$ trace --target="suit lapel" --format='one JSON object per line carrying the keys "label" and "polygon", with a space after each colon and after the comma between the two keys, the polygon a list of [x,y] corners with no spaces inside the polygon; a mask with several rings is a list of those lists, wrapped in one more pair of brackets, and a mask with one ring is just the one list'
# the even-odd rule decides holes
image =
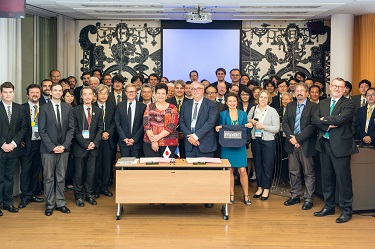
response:
{"label": "suit lapel", "polygon": [[53,120],[55,124],[55,125],[57,129],[57,122],[56,115],[53,104],[52,103],[51,101],[50,103],[46,103],[47,106],[48,104],[49,111],[53,116]]}
{"label": "suit lapel", "polygon": [[[3,101],[0,101],[0,113],[6,118],[4,119],[8,119],[6,111],[4,106]],[[8,120],[6,123],[9,125],[9,124]]]}
{"label": "suit lapel", "polygon": [[203,98],[202,102],[197,115],[197,121],[198,121],[203,111],[205,111],[206,104],[205,101],[207,99]]}
{"label": "suit lapel", "polygon": [[[332,116],[335,115],[339,114],[339,110],[341,109],[340,107],[343,103],[343,98],[345,97],[341,97],[337,102],[334,107],[331,114]],[[331,104],[331,100],[329,103]]]}

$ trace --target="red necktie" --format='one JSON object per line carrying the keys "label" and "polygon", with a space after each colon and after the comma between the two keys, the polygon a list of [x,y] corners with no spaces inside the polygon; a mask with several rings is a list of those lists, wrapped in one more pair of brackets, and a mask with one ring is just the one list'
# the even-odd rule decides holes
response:
{"label": "red necktie", "polygon": [[90,112],[91,108],[87,108],[88,115],[87,116],[88,125],[90,128],[91,120],[91,113]]}

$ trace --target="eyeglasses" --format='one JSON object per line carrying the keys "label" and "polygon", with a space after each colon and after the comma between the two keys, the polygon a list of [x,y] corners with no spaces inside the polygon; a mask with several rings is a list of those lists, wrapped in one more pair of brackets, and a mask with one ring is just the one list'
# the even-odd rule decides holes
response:
{"label": "eyeglasses", "polygon": [[136,93],[136,91],[126,91],[127,93],[132,94]]}
{"label": "eyeglasses", "polygon": [[207,95],[212,95],[217,94],[217,92],[206,92]]}
{"label": "eyeglasses", "polygon": [[345,87],[346,86],[332,85],[331,83],[331,87],[334,89],[339,89],[343,90]]}
{"label": "eyeglasses", "polygon": [[203,88],[191,88],[191,91],[198,91],[203,90]]}
{"label": "eyeglasses", "polygon": [[375,96],[374,92],[373,94],[366,94],[367,97],[375,97]]}
{"label": "eyeglasses", "polygon": [[240,94],[240,96],[244,97],[249,96],[251,95],[247,94]]}

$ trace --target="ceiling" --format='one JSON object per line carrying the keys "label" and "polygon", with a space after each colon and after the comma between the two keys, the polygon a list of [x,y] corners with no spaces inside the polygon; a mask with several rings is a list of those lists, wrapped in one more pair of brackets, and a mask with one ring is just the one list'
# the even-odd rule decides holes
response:
{"label": "ceiling", "polygon": [[213,20],[308,20],[324,18],[329,20],[331,15],[336,14],[353,14],[358,15],[370,13],[375,13],[375,0],[317,0],[313,1],[299,0],[289,0],[285,1],[275,0],[214,0],[207,1],[201,0],[115,0],[26,0],[26,8],[28,14],[50,17],[61,15],[76,19],[102,19],[141,20],[153,19],[156,20],[182,20],[186,19],[186,13],[191,12],[195,12],[197,6],[205,7],[204,12],[211,12]]}

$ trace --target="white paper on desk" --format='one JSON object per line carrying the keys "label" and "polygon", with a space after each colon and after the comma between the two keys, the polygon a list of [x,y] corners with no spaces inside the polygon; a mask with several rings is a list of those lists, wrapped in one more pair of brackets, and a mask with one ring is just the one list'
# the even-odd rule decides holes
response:
{"label": "white paper on desk", "polygon": [[137,164],[139,159],[134,157],[122,157],[120,158],[119,158],[117,163],[120,164]]}
{"label": "white paper on desk", "polygon": [[155,157],[143,157],[145,158],[140,158],[140,163],[156,162],[163,163],[169,163],[171,162],[171,158]]}
{"label": "white paper on desk", "polygon": [[217,163],[222,164],[222,162],[220,158],[213,158],[205,157],[202,157],[198,158],[186,158],[187,163],[198,163],[202,162],[209,163]]}
{"label": "white paper on desk", "polygon": [[202,158],[186,158],[186,162],[191,164],[194,163],[198,163],[203,162]]}

